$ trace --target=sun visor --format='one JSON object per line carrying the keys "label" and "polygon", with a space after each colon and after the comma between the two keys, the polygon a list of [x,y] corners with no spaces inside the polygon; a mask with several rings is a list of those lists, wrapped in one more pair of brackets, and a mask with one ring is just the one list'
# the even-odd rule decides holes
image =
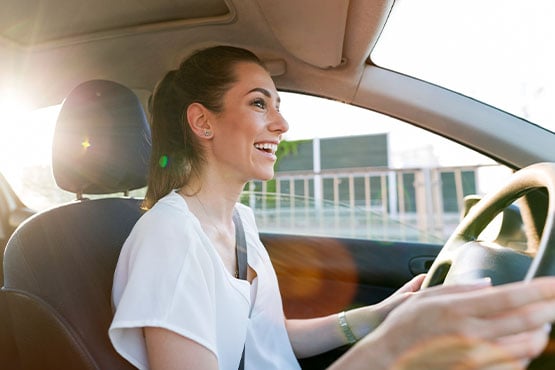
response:
{"label": "sun visor", "polygon": [[314,66],[325,68],[335,67],[341,64],[343,55],[343,47],[349,4],[349,0],[283,0],[279,1],[271,0],[257,0],[263,14],[272,28],[273,33],[287,51],[299,59]]}

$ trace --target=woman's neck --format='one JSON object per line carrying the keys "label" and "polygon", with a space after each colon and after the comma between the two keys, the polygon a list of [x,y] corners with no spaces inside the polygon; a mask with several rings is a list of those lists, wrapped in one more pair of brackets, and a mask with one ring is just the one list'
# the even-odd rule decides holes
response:
{"label": "woman's neck", "polygon": [[231,182],[227,182],[214,177],[203,181],[195,181],[180,189],[180,193],[185,197],[190,207],[198,212],[193,212],[200,218],[208,218],[220,224],[227,224],[231,218],[235,203],[238,201],[244,185],[235,185]]}

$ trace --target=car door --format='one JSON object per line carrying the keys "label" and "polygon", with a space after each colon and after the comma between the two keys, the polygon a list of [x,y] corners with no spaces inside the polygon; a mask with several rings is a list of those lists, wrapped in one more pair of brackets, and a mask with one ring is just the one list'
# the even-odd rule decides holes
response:
{"label": "car door", "polygon": [[[308,318],[322,316],[365,305],[377,303],[388,296],[404,283],[418,274],[426,271],[441,247],[439,244],[400,242],[389,243],[375,240],[271,234],[262,233],[261,238],[269,253],[277,273],[283,300],[285,313],[288,318]],[[300,360],[303,369],[324,369],[349,348],[347,346],[315,357]]]}

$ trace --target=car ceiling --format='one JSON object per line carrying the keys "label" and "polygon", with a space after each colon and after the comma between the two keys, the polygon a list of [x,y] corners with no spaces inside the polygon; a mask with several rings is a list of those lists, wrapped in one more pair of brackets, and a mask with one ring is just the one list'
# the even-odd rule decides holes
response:
{"label": "car ceiling", "polygon": [[176,68],[180,61],[193,50],[216,44],[231,44],[251,49],[266,62],[279,88],[327,96],[347,101],[355,95],[363,67],[392,7],[393,0],[279,0],[189,0],[183,1],[167,0],[147,1],[125,0],[121,1],[99,0],[93,2],[85,0],[4,0],[0,17],[0,53],[7,56],[0,59],[1,77],[4,85],[23,91],[36,107],[59,103],[75,85],[86,80],[100,78],[118,81],[136,90],[151,91],[157,80],[169,69]]}

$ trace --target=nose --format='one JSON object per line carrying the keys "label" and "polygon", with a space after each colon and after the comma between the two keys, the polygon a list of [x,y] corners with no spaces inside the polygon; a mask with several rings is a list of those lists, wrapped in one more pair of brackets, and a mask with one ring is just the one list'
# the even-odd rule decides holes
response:
{"label": "nose", "polygon": [[288,131],[289,127],[289,125],[287,121],[277,109],[274,112],[272,119],[269,126],[270,131],[274,132],[278,132],[282,134]]}

